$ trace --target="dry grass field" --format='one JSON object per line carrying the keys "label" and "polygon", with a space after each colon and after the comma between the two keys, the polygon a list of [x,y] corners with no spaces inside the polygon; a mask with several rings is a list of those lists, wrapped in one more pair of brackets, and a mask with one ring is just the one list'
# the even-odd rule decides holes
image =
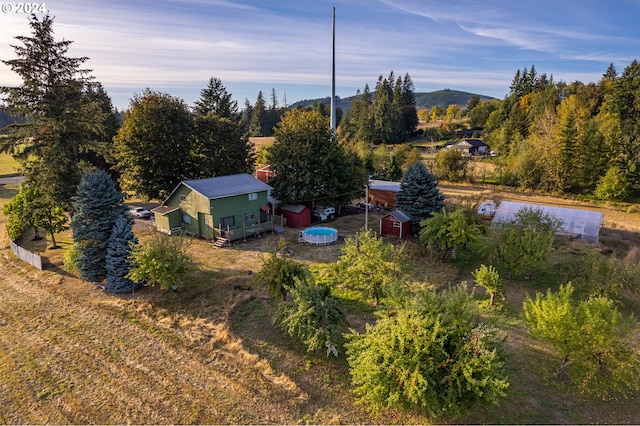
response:
{"label": "dry grass field", "polygon": [[[530,288],[520,283],[508,288],[505,308],[494,316],[508,334],[508,370],[511,384],[507,396],[499,406],[480,407],[463,419],[431,419],[415,414],[387,410],[374,417],[354,403],[345,359],[326,358],[323,354],[309,354],[275,330],[272,323],[274,300],[261,288],[253,285],[249,271],[259,270],[262,258],[277,247],[279,235],[267,235],[222,249],[213,249],[210,242],[194,239],[190,249],[198,266],[178,292],[163,292],[156,288],[143,288],[131,295],[115,296],[82,281],[60,268],[63,250],[46,250],[43,241],[32,247],[49,259],[50,267],[41,272],[16,259],[9,250],[5,228],[0,223],[0,423],[19,424],[135,423],[140,424],[301,424],[387,424],[466,423],[553,424],[601,423],[636,424],[640,418],[640,397],[604,403],[577,398],[552,379],[556,363],[548,347],[530,339],[519,316],[522,300]],[[600,245],[622,253],[640,244],[640,214],[627,206],[588,206],[571,200],[491,190],[480,187],[442,186],[447,196],[518,200],[601,209],[606,215]],[[295,259],[311,264],[335,263],[345,238],[353,235],[364,225],[364,215],[343,216],[330,224],[339,230],[340,239],[335,245],[315,247],[297,242],[297,231],[289,229],[284,237]],[[468,279],[468,269],[460,271],[436,260],[416,258],[406,267],[419,279],[439,285]],[[348,317],[355,328],[373,319],[370,308],[361,307]],[[152,234],[147,222],[137,222],[136,233],[142,242]],[[11,195],[15,188],[0,188],[0,198]],[[68,233],[58,236],[64,248],[71,240]],[[376,229],[379,216],[370,214],[369,225]]]}

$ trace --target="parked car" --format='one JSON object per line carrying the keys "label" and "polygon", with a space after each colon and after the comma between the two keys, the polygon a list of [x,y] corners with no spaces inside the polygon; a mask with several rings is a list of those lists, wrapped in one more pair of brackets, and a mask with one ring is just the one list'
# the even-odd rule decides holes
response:
{"label": "parked car", "polygon": [[130,213],[133,217],[138,218],[142,218],[147,219],[151,217],[151,212],[145,208],[143,207],[137,207],[130,209]]}

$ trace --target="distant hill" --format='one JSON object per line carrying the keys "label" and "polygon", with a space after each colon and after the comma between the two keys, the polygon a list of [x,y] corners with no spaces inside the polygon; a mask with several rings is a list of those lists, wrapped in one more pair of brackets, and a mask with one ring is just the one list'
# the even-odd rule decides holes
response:
{"label": "distant hill", "polygon": [[419,108],[425,108],[429,109],[435,106],[445,109],[450,105],[455,104],[462,108],[465,107],[473,96],[479,96],[481,101],[489,101],[496,98],[483,95],[448,89],[445,89],[432,92],[419,92],[415,93],[416,106]]}
{"label": "distant hill", "polygon": [[[471,97],[477,94],[460,91],[448,89],[445,89],[432,92],[415,92],[416,107],[429,109],[436,105],[445,110],[450,105],[455,104],[462,108],[466,107]],[[299,101],[289,106],[291,108],[295,108],[299,105],[305,107],[318,102],[329,105],[331,97]],[[345,111],[350,109],[351,102],[355,96],[340,98],[335,106]],[[496,98],[478,94],[482,101],[488,101]]]}
{"label": "distant hill", "polygon": [[3,109],[0,109],[0,129],[10,124],[12,124],[19,121],[17,119],[8,113]]}
{"label": "distant hill", "polygon": [[[294,103],[288,106],[288,108],[296,108],[299,106],[305,107],[310,106],[316,103],[320,102],[326,105],[330,105],[331,98],[332,97],[328,96],[324,98],[313,99],[307,100],[302,100]],[[351,101],[353,100],[354,96],[350,97],[344,98],[339,98],[336,104],[336,108],[340,108],[344,111],[349,110],[351,106]]]}

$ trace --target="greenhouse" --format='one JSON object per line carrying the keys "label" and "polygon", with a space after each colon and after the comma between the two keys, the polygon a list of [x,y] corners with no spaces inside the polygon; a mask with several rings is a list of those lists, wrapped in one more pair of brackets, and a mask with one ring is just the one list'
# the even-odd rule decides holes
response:
{"label": "greenhouse", "polygon": [[502,201],[499,205],[495,213],[493,220],[494,225],[501,222],[511,222],[518,211],[524,208],[540,210],[544,213],[556,218],[562,220],[562,230],[558,233],[572,236],[590,243],[598,243],[599,231],[603,222],[603,213],[595,211],[569,208],[565,208],[506,201]]}

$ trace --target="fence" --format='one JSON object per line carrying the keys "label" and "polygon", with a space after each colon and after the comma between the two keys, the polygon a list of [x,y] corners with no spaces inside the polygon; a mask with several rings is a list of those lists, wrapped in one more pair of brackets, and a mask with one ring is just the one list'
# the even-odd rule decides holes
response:
{"label": "fence", "polygon": [[41,270],[42,270],[42,257],[39,255],[29,251],[19,246],[12,240],[10,240],[10,246],[14,254],[20,259],[24,261]]}

